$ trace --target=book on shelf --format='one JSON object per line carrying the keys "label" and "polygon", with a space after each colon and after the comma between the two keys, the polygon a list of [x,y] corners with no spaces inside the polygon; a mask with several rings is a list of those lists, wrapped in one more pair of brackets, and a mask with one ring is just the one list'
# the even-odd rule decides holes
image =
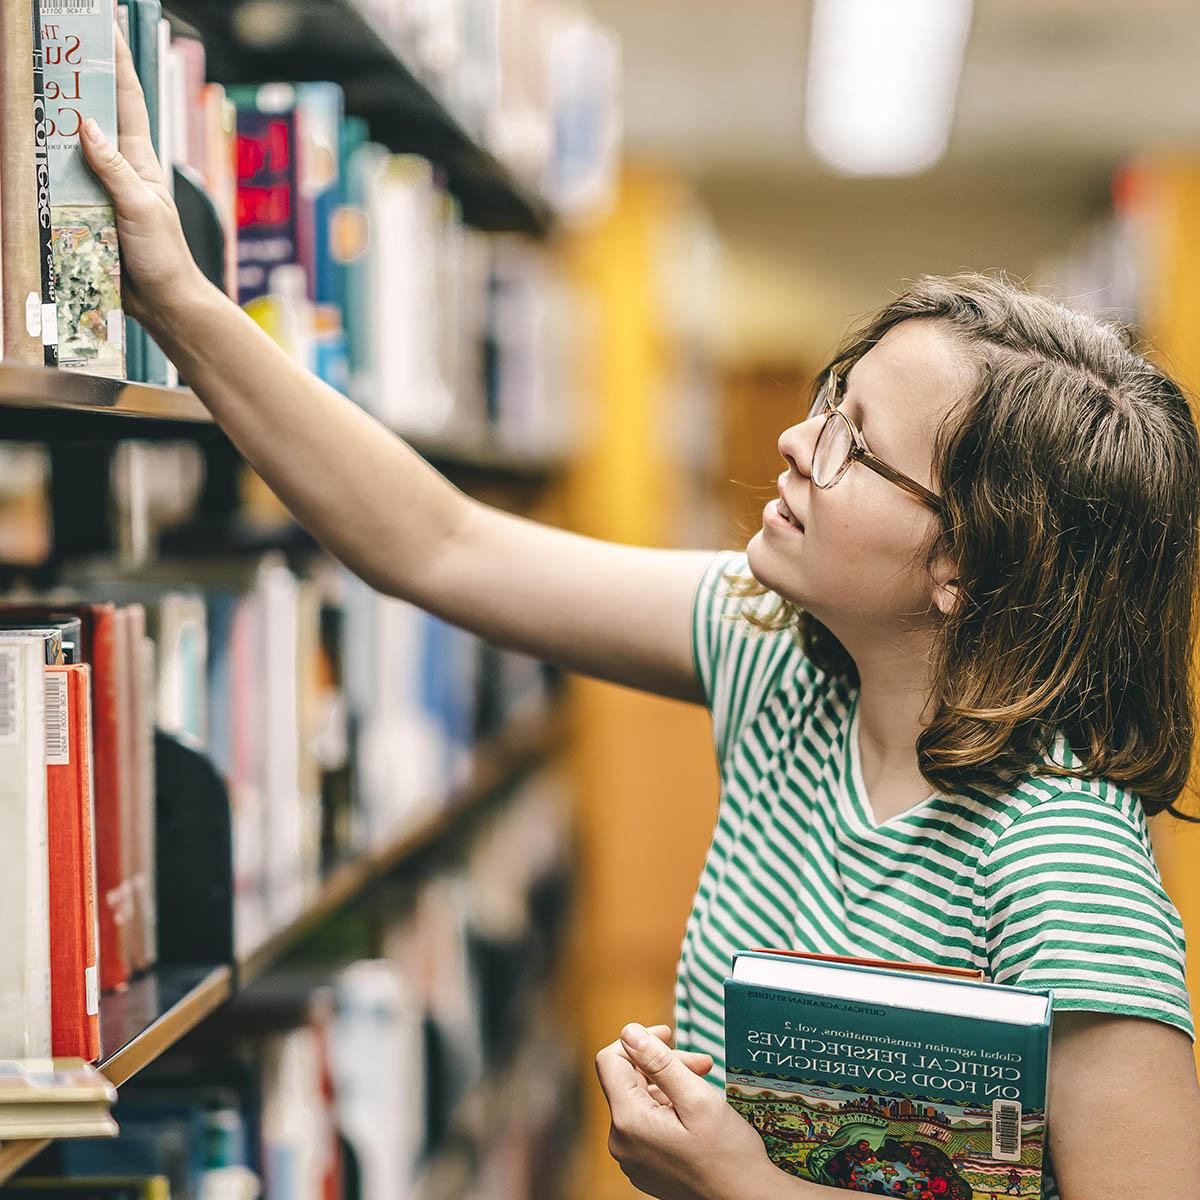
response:
{"label": "book on shelf", "polygon": [[33,1060],[0,1059],[0,1140],[69,1137],[113,1137],[119,1131],[109,1109],[116,1099],[116,1090],[107,1078],[89,1064],[75,1057],[48,1057]]}
{"label": "book on shelf", "polygon": [[987,1200],[992,1194],[1040,1195],[1045,1137],[1052,998],[1048,991],[991,984],[970,970],[823,955],[763,950],[736,953],[725,986],[726,1095],[731,1105],[758,1130],[773,1161],[784,1171],[824,1186],[902,1196],[930,1193],[954,1200]]}
{"label": "book on shelf", "polygon": [[169,1182],[164,1175],[139,1177],[21,1177],[17,1182],[4,1185],[5,1200],[45,1200],[49,1197],[69,1198],[73,1200],[171,1200]]}
{"label": "book on shelf", "polygon": [[57,364],[57,328],[51,234],[46,110],[38,0],[29,5],[7,3],[0,12],[0,88],[5,116],[0,133],[0,178],[4,179],[0,199],[0,232],[4,244],[0,260],[0,301],[3,311],[3,359],[28,365]]}
{"label": "book on shelf", "polygon": [[121,379],[125,378],[124,323],[120,293],[120,263],[114,212],[106,191],[87,165],[78,137],[84,121],[93,117],[110,143],[117,142],[114,12],[106,2],[78,3],[74,0],[39,0],[47,119],[49,178],[57,314],[59,367]]}
{"label": "book on shelf", "polygon": [[127,718],[123,718],[122,650],[124,643],[118,643],[116,605],[101,603],[34,602],[0,605],[0,628],[7,621],[49,620],[63,613],[81,621],[80,660],[90,665],[92,688],[93,790],[100,989],[105,992],[123,987],[130,976],[129,925],[132,919],[132,886],[129,879],[131,865],[126,858],[127,839],[122,839],[123,800],[130,785],[121,781],[129,766]]}
{"label": "book on shelf", "polygon": [[5,926],[4,953],[0,958],[0,1056],[7,1058],[49,1057],[51,1051],[48,821],[44,716],[45,688],[43,678],[46,650],[41,638],[0,633],[0,842],[8,849],[8,868],[1,877],[4,894],[0,904]]}
{"label": "book on shelf", "polygon": [[99,997],[99,943],[96,903],[90,666],[78,662],[45,668],[49,845],[49,874],[52,1052],[93,1062],[100,1058]]}
{"label": "book on shelf", "polygon": [[[168,67],[161,53],[164,33],[169,37],[169,29],[163,17],[160,0],[118,0],[118,15],[145,98],[152,145],[162,167],[164,178],[170,188],[172,177],[172,160],[164,134],[167,100],[163,93]],[[165,387],[176,382],[172,366],[147,332],[133,318],[125,319],[127,368],[129,378]]]}

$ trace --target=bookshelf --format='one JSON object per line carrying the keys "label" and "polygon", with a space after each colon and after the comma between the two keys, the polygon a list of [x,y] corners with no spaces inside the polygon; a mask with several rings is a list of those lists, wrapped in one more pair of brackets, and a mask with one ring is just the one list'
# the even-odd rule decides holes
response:
{"label": "bookshelf", "polygon": [[[340,864],[327,875],[320,888],[292,921],[234,964],[160,967],[134,980],[126,990],[101,997],[102,1055],[99,1068],[118,1087],[159,1057],[249,983],[260,977],[322,922],[361,897],[371,885],[437,847],[467,835],[473,820],[504,788],[555,753],[565,742],[565,725],[559,716],[531,714],[517,718],[476,751],[469,780],[443,805],[427,817],[358,858]],[[0,1186],[50,1144],[46,1139],[0,1142]]]}
{"label": "bookshelf", "polygon": [[344,88],[348,113],[367,118],[374,138],[395,152],[422,154],[445,172],[447,185],[461,202],[465,221],[479,229],[515,232],[544,237],[554,225],[551,209],[466,131],[453,113],[411,69],[387,33],[353,0],[261,0],[252,4],[214,3],[210,0],[170,0],[165,9],[198,30],[208,47],[210,78],[224,84],[261,82],[272,79],[335,82]]}
{"label": "bookshelf", "polygon": [[[0,363],[0,440],[47,441],[140,439],[221,436],[207,409],[189,389],[120,381],[49,368]],[[445,471],[481,479],[508,480],[518,484],[539,484],[557,477],[566,465],[561,457],[527,452],[519,447],[506,445],[494,436],[461,437],[413,435],[394,430],[429,461]]]}

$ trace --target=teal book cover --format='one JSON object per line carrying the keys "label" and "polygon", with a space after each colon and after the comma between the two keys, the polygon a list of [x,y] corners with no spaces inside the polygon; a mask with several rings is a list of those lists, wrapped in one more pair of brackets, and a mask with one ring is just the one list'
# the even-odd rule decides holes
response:
{"label": "teal book cover", "polygon": [[59,367],[124,379],[124,324],[120,293],[120,263],[114,215],[107,194],[86,163],[78,140],[83,121],[94,117],[110,142],[117,139],[113,8],[110,0],[40,0],[53,247],[59,338]]}
{"label": "teal book cover", "polygon": [[[995,1200],[1004,1196],[1039,1197],[1041,1193],[1050,1033],[1050,1004],[1043,1024],[1019,1024],[765,986],[730,977],[725,982],[726,1095],[729,1102],[759,1133],[773,1162],[783,1170],[820,1185],[911,1200]],[[997,985],[954,979],[945,987],[991,988]],[[873,968],[841,964],[829,969],[859,971]]]}

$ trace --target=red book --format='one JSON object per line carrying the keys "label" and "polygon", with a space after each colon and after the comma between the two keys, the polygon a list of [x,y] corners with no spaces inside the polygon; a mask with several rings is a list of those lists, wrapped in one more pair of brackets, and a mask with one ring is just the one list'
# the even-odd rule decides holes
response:
{"label": "red book", "polygon": [[86,663],[46,667],[46,708],[51,984],[52,1054],[95,1061],[100,1057],[98,951],[92,774],[90,667]]}
{"label": "red book", "polygon": [[943,965],[856,957],[814,952],[797,951],[773,948],[757,948],[751,953],[763,953],[805,959],[810,959],[879,968],[978,979],[984,979],[984,972],[978,969],[954,967]]}
{"label": "red book", "polygon": [[0,617],[38,619],[59,611],[82,618],[82,659],[91,666],[96,880],[100,951],[99,960],[100,990],[107,991],[123,987],[129,978],[129,959],[125,933],[129,921],[130,891],[121,843],[120,719],[118,701],[118,662],[116,644],[116,608],[110,603],[64,605],[0,606]]}

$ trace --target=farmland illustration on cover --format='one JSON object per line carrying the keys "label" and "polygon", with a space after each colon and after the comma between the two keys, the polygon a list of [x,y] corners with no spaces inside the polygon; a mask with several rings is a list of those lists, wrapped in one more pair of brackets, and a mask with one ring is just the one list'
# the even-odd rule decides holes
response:
{"label": "farmland illustration on cover", "polygon": [[726,1091],[729,1102],[759,1132],[774,1163],[784,1170],[818,1184],[908,1200],[997,1200],[1001,1197],[1036,1197],[1040,1194],[1044,1125],[1044,1109],[1020,1110],[1020,1161],[999,1161],[993,1157],[993,1107],[937,1103],[862,1089],[827,1087],[746,1073],[728,1075]]}

